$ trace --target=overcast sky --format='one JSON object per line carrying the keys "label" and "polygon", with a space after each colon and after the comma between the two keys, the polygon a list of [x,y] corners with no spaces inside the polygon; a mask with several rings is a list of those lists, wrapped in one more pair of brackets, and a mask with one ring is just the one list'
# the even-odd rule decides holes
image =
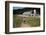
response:
{"label": "overcast sky", "polygon": [[14,10],[25,8],[26,7],[13,7],[13,11]]}

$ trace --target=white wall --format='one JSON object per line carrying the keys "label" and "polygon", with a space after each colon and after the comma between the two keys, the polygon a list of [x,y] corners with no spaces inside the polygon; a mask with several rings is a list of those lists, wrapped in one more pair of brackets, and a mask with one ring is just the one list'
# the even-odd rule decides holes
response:
{"label": "white wall", "polygon": [[[5,0],[0,0],[0,35],[15,35],[15,34],[5,34]],[[40,3],[45,3],[45,6],[46,6],[46,0],[14,0],[14,1],[24,1],[24,2],[40,2]],[[23,34],[16,34],[16,35],[46,35],[46,31],[45,32],[37,32],[37,33],[23,33]],[[46,21],[46,11],[45,11],[45,21]],[[45,7],[46,10],[46,7]],[[45,24],[46,27],[46,24]],[[45,22],[46,23],[46,22]]]}

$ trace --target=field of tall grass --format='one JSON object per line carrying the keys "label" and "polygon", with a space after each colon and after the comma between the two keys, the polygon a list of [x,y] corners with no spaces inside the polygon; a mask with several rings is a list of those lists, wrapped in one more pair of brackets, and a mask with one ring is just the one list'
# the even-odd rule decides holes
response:
{"label": "field of tall grass", "polygon": [[[25,19],[25,23],[28,23],[31,27],[35,27],[40,26],[40,17],[36,16],[30,16]],[[22,22],[23,22],[23,18],[16,15],[13,15],[13,28],[20,27]]]}

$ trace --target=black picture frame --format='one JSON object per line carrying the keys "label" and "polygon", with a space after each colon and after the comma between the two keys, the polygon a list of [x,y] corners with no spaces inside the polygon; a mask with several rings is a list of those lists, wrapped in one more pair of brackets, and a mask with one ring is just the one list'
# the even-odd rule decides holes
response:
{"label": "black picture frame", "polygon": [[[39,32],[44,32],[45,30],[45,3],[41,3],[33,2],[26,2],[14,1],[5,1],[5,34],[11,34],[22,33],[28,33]],[[16,32],[9,32],[9,3],[18,3],[29,4],[41,5],[43,5],[43,12],[44,10],[43,15],[44,15],[43,18],[44,19],[43,24],[44,22],[43,26],[43,30],[35,31],[28,31]]]}

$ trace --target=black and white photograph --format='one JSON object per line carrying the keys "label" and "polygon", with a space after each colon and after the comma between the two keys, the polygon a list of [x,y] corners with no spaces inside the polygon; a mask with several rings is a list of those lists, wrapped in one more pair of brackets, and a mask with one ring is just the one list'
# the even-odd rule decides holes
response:
{"label": "black and white photograph", "polygon": [[44,32],[45,28],[44,30],[45,26],[44,28],[45,24],[45,14],[44,16],[45,12],[44,9],[46,8],[44,6],[46,5],[44,3],[40,3],[28,2],[20,2],[10,1],[6,1],[5,4],[5,18],[6,16],[5,25],[6,26],[5,29],[6,29],[5,32],[8,33],[22,33],[26,32],[24,33],[29,32]]}

